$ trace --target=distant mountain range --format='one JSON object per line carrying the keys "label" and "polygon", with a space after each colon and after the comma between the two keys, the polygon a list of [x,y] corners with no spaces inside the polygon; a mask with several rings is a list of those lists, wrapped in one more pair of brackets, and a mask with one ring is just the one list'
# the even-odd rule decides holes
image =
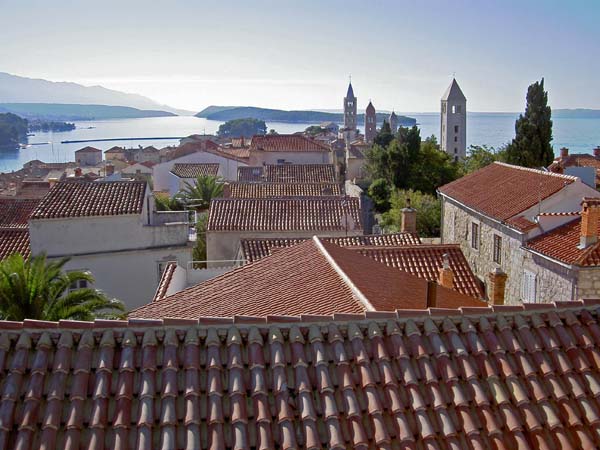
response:
{"label": "distant mountain range", "polygon": [[136,108],[121,106],[73,104],[39,103],[0,103],[0,113],[5,113],[9,112],[27,119],[35,119],[59,121],[72,121],[91,120],[114,119],[156,117],[175,116],[177,115],[171,112],[156,110],[141,110]]}
{"label": "distant mountain range", "polygon": [[[216,106],[212,105],[197,113],[195,117],[205,118],[210,120],[223,121],[245,118],[252,118],[267,121],[278,122],[301,123],[317,123],[330,121],[338,123],[343,123],[343,114],[330,112],[316,111],[288,111],[247,106],[243,107],[239,106]],[[398,115],[399,124],[403,126],[411,126],[416,124],[416,119],[406,116]],[[381,123],[389,118],[389,114],[385,113],[377,113],[377,122]],[[357,114],[357,120],[359,124],[364,122],[364,114]]]}
{"label": "distant mountain range", "polygon": [[146,97],[136,94],[131,94],[105,88],[101,86],[84,86],[80,84],[69,82],[53,82],[48,80],[28,78],[0,72],[0,103],[40,103],[86,105],[103,105],[135,108],[140,110],[164,111],[178,115],[191,115],[191,112],[170,107],[166,105],[162,105]]}

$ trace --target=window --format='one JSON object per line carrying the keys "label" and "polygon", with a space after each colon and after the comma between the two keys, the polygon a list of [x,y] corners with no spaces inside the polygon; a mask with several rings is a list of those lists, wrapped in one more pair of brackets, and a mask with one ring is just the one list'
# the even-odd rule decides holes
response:
{"label": "window", "polygon": [[479,248],[479,224],[475,223],[471,223],[471,246],[474,250]]}
{"label": "window", "polygon": [[454,154],[457,154],[457,149],[455,146],[454,150]]}
{"label": "window", "polygon": [[453,115],[454,114],[456,113],[456,107],[457,109],[456,105],[452,105],[451,111]]}
{"label": "window", "polygon": [[457,142],[458,141],[458,137],[456,135],[454,138],[454,142]]}
{"label": "window", "polygon": [[536,274],[528,270],[524,270],[523,274],[521,290],[521,298],[523,302],[530,303],[536,303]]}
{"label": "window", "polygon": [[501,262],[502,239],[500,235],[494,235],[493,238],[493,261],[496,263],[500,264]]}
{"label": "window", "polygon": [[277,164],[285,164],[286,160],[285,162],[285,159],[278,159],[277,162]]}
{"label": "window", "polygon": [[[79,289],[84,289],[89,287],[88,282],[87,280],[78,280],[70,284],[69,288],[69,292]],[[87,272],[86,270],[82,270],[80,271]]]}
{"label": "window", "polygon": [[448,104],[444,103],[442,105],[442,113],[445,114],[446,114],[447,110],[447,105]]}
{"label": "window", "polygon": [[454,132],[457,133],[459,132],[459,127],[460,126],[456,125],[454,127]]}

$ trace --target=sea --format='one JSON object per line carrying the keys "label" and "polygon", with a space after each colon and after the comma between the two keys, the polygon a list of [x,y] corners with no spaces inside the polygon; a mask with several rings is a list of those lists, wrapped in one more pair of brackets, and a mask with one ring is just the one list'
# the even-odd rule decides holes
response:
{"label": "sea", "polygon": [[[189,116],[175,116],[132,119],[121,119],[75,122],[76,129],[68,132],[49,133],[37,132],[29,138],[29,147],[20,149],[0,149],[0,172],[8,172],[20,169],[28,161],[36,159],[46,162],[59,162],[74,161],[74,151],[89,145],[104,150],[117,146],[125,147],[152,146],[159,148],[171,145],[178,145],[179,138],[193,134],[215,134],[222,122]],[[600,145],[600,118],[565,118],[555,117],[553,121],[553,145],[556,155],[562,147],[568,147],[571,153],[592,153],[593,148]],[[514,126],[518,113],[468,113],[467,122],[467,145],[485,145],[497,148],[509,142],[514,136]],[[439,139],[440,123],[440,113],[401,113],[416,119],[423,138],[433,135]],[[293,123],[267,122],[267,128],[282,134],[300,131],[315,123]],[[67,140],[71,141],[92,140],[92,142],[74,143],[62,143]],[[123,140],[123,138],[152,138],[140,140]],[[93,141],[97,139],[114,139],[110,141]]]}

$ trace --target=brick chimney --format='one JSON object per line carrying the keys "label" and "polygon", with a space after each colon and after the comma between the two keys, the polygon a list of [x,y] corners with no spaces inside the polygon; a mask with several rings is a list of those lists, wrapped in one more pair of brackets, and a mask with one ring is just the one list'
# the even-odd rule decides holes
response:
{"label": "brick chimney", "polygon": [[416,224],[416,219],[417,211],[410,206],[410,199],[406,199],[406,208],[401,209],[401,232],[416,233],[417,229]]}
{"label": "brick chimney", "polygon": [[105,165],[105,176],[110,176],[114,174],[114,169],[115,169],[113,164],[112,164],[109,163]]}
{"label": "brick chimney", "polygon": [[498,266],[496,269],[488,274],[489,284],[489,292],[488,294],[489,302],[494,305],[503,305],[505,300],[505,291],[507,276]]}
{"label": "brick chimney", "polygon": [[426,308],[435,308],[437,305],[437,282],[435,281],[427,281],[426,300]]}
{"label": "brick chimney", "polygon": [[438,283],[442,286],[450,289],[454,288],[453,272],[450,267],[449,260],[449,255],[444,253],[443,258],[443,265],[439,272]]}
{"label": "brick chimney", "polygon": [[593,153],[594,157],[599,158],[600,156],[600,146],[596,146],[598,147],[594,148]]}
{"label": "brick chimney", "polygon": [[564,158],[568,157],[569,153],[569,149],[565,147],[562,147],[560,150],[560,157],[562,158]]}
{"label": "brick chimney", "polygon": [[81,177],[82,175],[82,169],[80,167],[76,167],[74,171],[75,178],[76,177]]}
{"label": "brick chimney", "polygon": [[598,241],[598,226],[600,218],[600,198],[584,198],[582,202],[581,220],[580,249],[586,248]]}

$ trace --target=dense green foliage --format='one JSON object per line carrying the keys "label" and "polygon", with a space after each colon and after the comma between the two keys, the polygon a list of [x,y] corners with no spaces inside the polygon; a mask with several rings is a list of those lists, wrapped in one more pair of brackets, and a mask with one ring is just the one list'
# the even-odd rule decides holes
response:
{"label": "dense green foliage", "polygon": [[497,150],[492,147],[489,147],[485,145],[481,146],[477,146],[471,145],[467,151],[467,156],[460,162],[461,174],[465,175],[480,169],[496,161],[502,162],[506,162],[506,148],[501,148]]}
{"label": "dense green foliage", "polygon": [[15,146],[19,143],[25,141],[27,137],[28,121],[12,113],[0,113],[0,146]]}
{"label": "dense green foliage", "polygon": [[199,175],[193,183],[185,182],[184,187],[176,196],[188,207],[200,211],[204,211],[209,209],[211,200],[214,198],[221,197],[224,189],[221,177],[207,176]]}
{"label": "dense green foliage", "polygon": [[544,88],[544,79],[529,86],[527,93],[527,103],[525,113],[520,115],[515,124],[515,137],[506,150],[507,162],[527,167],[545,167],[552,163],[554,154],[551,144],[552,138],[552,130],[551,109],[548,105],[548,95]]}
{"label": "dense green foliage", "polygon": [[316,125],[312,125],[312,126],[307,127],[304,132],[309,135],[313,135],[312,136],[322,133],[324,131],[320,126]]}
{"label": "dense green foliage", "polygon": [[[192,251],[192,257],[194,261],[207,261],[206,233],[206,228],[208,219],[208,215],[205,211],[204,213],[198,214],[198,218],[196,224],[196,243]],[[195,263],[193,268],[206,268],[206,262],[202,262],[200,263]]]}
{"label": "dense green foliage", "polygon": [[[206,118],[210,120],[224,121],[249,117],[268,121],[298,123],[319,123],[329,121],[337,123],[343,123],[343,114],[318,111],[290,111],[253,107],[225,106],[209,106],[202,111],[196,114],[196,117]],[[412,126],[416,124],[416,119],[410,117],[399,115],[398,118],[400,126]],[[377,123],[381,123],[390,116],[386,113],[376,113]],[[357,114],[357,123],[364,123],[364,114]]]}
{"label": "dense green foliage", "polygon": [[389,183],[384,178],[380,178],[372,182],[368,189],[368,196],[372,199],[374,206],[375,212],[382,213],[390,209],[390,195],[391,195]]}
{"label": "dense green foliage", "polygon": [[79,271],[64,272],[63,268],[68,260],[48,261],[45,255],[40,255],[25,259],[18,253],[0,262],[0,319],[20,321],[30,319],[57,321],[62,319],[89,320],[96,318],[113,318],[122,317],[124,310],[124,305],[116,300],[110,300],[102,292],[89,288],[79,288],[70,290],[70,286],[77,285],[82,281],[93,283],[94,279],[90,273]]}
{"label": "dense green foliage", "polygon": [[264,120],[249,118],[238,119],[230,120],[220,125],[217,134],[220,137],[232,138],[243,137],[251,137],[255,135],[264,135],[268,131]]}
{"label": "dense green foliage", "polygon": [[155,202],[157,211],[180,211],[185,210],[185,206],[182,200],[179,196],[170,197],[166,195],[155,195]]}
{"label": "dense green foliage", "polygon": [[422,193],[417,191],[409,190],[395,190],[391,196],[391,209],[382,215],[381,225],[383,225],[387,232],[394,232],[400,230],[401,222],[401,210],[407,206],[407,199],[410,199],[410,207],[417,209],[417,232],[422,237],[436,237],[440,235],[441,212],[441,202],[436,196]]}
{"label": "dense green foliage", "polygon": [[29,131],[36,132],[34,131],[50,132],[48,131],[57,132],[73,131],[76,128],[74,123],[54,121],[48,121],[35,119],[29,121]]}

